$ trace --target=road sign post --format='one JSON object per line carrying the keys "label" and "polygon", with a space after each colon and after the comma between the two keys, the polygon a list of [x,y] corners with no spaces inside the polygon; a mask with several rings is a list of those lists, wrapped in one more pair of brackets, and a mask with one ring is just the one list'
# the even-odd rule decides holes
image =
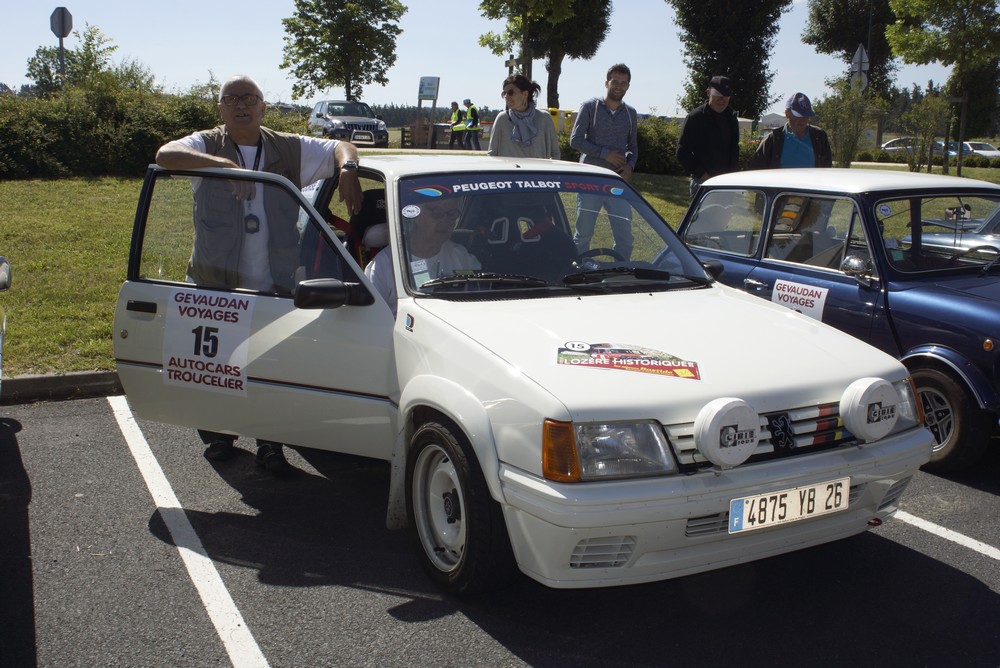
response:
{"label": "road sign post", "polygon": [[72,16],[68,9],[64,7],[57,7],[53,12],[50,18],[50,26],[52,31],[59,39],[59,54],[60,76],[65,80],[65,63],[63,39],[71,33],[72,29]]}

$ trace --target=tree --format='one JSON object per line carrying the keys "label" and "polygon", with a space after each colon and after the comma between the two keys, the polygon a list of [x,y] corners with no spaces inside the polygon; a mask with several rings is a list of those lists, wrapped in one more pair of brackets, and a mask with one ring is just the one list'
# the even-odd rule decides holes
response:
{"label": "tree", "polygon": [[282,20],[286,34],[281,68],[290,70],[296,80],[292,89],[294,97],[310,97],[314,92],[342,86],[347,99],[361,98],[364,84],[388,84],[387,71],[396,61],[396,37],[403,32],[397,23],[408,9],[398,0],[356,0],[349,2],[330,0],[295,0],[295,15]]}
{"label": "tree", "polygon": [[554,24],[547,21],[535,22],[530,25],[528,31],[528,42],[535,54],[543,56],[546,60],[547,79],[546,94],[548,107],[556,109],[560,107],[558,88],[564,58],[588,60],[594,56],[603,42],[609,29],[612,10],[611,0],[573,0],[573,15],[565,20]]}
{"label": "tree", "polygon": [[[984,65],[967,69],[961,74],[955,72],[948,80],[945,87],[948,95],[953,98],[962,97],[968,91],[968,96],[965,133],[965,137],[993,137],[997,131],[997,120],[998,104],[997,89],[1000,82],[1000,60],[995,57],[993,61]],[[957,124],[950,139],[958,139],[958,129]]]}
{"label": "tree", "polygon": [[834,91],[833,95],[819,101],[814,105],[818,117],[823,126],[829,133],[834,162],[838,167],[849,168],[856,154],[865,128],[881,116],[888,105],[880,98],[851,84],[845,78],[828,83]]}
{"label": "tree", "polygon": [[558,85],[565,57],[587,60],[593,57],[603,42],[610,27],[611,0],[483,0],[480,5],[483,16],[495,20],[507,20],[507,25],[502,33],[488,33],[480,37],[480,44],[499,57],[511,52],[516,44],[523,66],[517,69],[528,78],[532,78],[530,63],[533,58],[545,58],[548,75],[546,90],[547,96],[546,104],[551,108],[559,108]]}
{"label": "tree", "polygon": [[917,141],[914,150],[906,152],[907,160],[910,170],[916,172],[921,170],[927,160],[928,171],[930,167],[930,157],[936,136],[944,134],[946,125],[951,113],[950,106],[945,99],[936,95],[928,95],[913,105],[910,109],[902,118],[903,128],[906,133],[915,137]]}
{"label": "tree", "polygon": [[675,9],[677,23],[681,30],[681,38],[684,43],[685,63],[689,70],[689,80],[685,85],[685,94],[679,100],[683,108],[690,109],[704,102],[708,82],[713,75],[726,75],[732,78],[734,87],[733,107],[744,117],[757,118],[777,99],[770,96],[769,90],[773,77],[769,61],[779,27],[779,17],[792,5],[792,0],[761,0],[754,2],[733,2],[729,0],[664,0]]}
{"label": "tree", "polygon": [[34,93],[42,97],[49,97],[69,86],[91,89],[98,87],[151,92],[158,90],[153,73],[143,64],[131,58],[115,66],[112,62],[112,56],[119,47],[97,27],[86,23],[84,31],[74,31],[73,35],[80,43],[77,48],[64,48],[65,78],[59,74],[59,50],[53,47],[39,47],[27,64],[27,76],[34,80]]}
{"label": "tree", "polygon": [[838,56],[847,64],[851,63],[859,45],[864,45],[869,57],[868,85],[881,99],[889,99],[897,65],[896,61],[885,35],[886,26],[893,24],[896,19],[888,0],[809,0],[807,23],[802,35],[803,42],[815,46],[818,52]]}
{"label": "tree", "polygon": [[[964,98],[958,135],[961,141],[965,136],[968,94],[974,92],[967,87],[971,73],[979,68],[987,68],[1000,57],[1000,13],[996,3],[979,0],[889,0],[898,21],[886,29],[887,39],[893,50],[905,63],[920,64],[939,62],[945,66],[953,66],[951,80],[956,84],[953,90],[960,97]],[[998,82],[995,78],[984,86],[979,82],[977,87],[987,87],[995,99]],[[961,159],[958,165],[958,174],[961,175]]]}

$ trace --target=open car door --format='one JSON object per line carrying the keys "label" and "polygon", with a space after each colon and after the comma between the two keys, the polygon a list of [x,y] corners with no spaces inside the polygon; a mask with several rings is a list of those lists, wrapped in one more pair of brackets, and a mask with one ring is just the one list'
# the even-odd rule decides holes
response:
{"label": "open car door", "polygon": [[[393,356],[391,311],[309,202],[285,178],[267,173],[230,170],[167,171],[152,165],[146,175],[135,221],[127,279],[120,291],[115,316],[114,349],[119,375],[133,410],[141,417],[177,425],[388,459],[396,432],[397,386]],[[269,262],[273,280],[247,287],[240,258],[249,253],[262,219],[272,243],[263,243],[263,262]],[[234,194],[247,190],[247,181],[255,183],[258,210],[252,214]]]}

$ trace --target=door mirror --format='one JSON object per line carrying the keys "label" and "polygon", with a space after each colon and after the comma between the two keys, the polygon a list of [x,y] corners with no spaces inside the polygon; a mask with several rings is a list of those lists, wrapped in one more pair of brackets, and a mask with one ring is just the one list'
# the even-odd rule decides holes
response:
{"label": "door mirror", "polygon": [[0,256],[0,290],[5,290],[10,287],[11,279],[11,268],[9,263],[4,256]]}
{"label": "door mirror", "polygon": [[870,273],[871,272],[870,263],[858,256],[854,255],[850,255],[845,258],[841,264],[840,269],[843,273],[854,278],[858,283],[867,287],[871,286],[873,282]]}
{"label": "door mirror", "polygon": [[319,309],[338,308],[345,305],[351,305],[360,306],[374,304],[374,299],[365,287],[358,283],[351,283],[329,278],[304,280],[298,283],[293,290],[294,303],[297,308],[304,309]]}

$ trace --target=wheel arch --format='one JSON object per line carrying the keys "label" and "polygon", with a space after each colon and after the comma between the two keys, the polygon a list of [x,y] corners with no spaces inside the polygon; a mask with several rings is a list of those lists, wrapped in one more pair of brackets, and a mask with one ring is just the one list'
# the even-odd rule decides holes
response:
{"label": "wheel arch", "polygon": [[[405,527],[405,478],[410,440],[420,424],[434,418],[441,418],[452,424],[469,441],[493,499],[503,504],[503,497],[499,479],[499,463],[493,430],[485,408],[480,400],[465,388],[449,380],[436,376],[425,375],[413,378],[402,391],[399,403],[399,413],[401,417],[401,430],[394,444],[391,466],[389,507],[387,513],[387,525],[391,528]],[[447,404],[443,403],[442,398],[447,398]]]}
{"label": "wheel arch", "polygon": [[930,344],[912,349],[902,356],[901,360],[908,369],[930,366],[937,368],[952,375],[970,389],[980,408],[996,415],[1000,410],[1000,398],[989,379],[973,364],[958,352],[938,345]]}

